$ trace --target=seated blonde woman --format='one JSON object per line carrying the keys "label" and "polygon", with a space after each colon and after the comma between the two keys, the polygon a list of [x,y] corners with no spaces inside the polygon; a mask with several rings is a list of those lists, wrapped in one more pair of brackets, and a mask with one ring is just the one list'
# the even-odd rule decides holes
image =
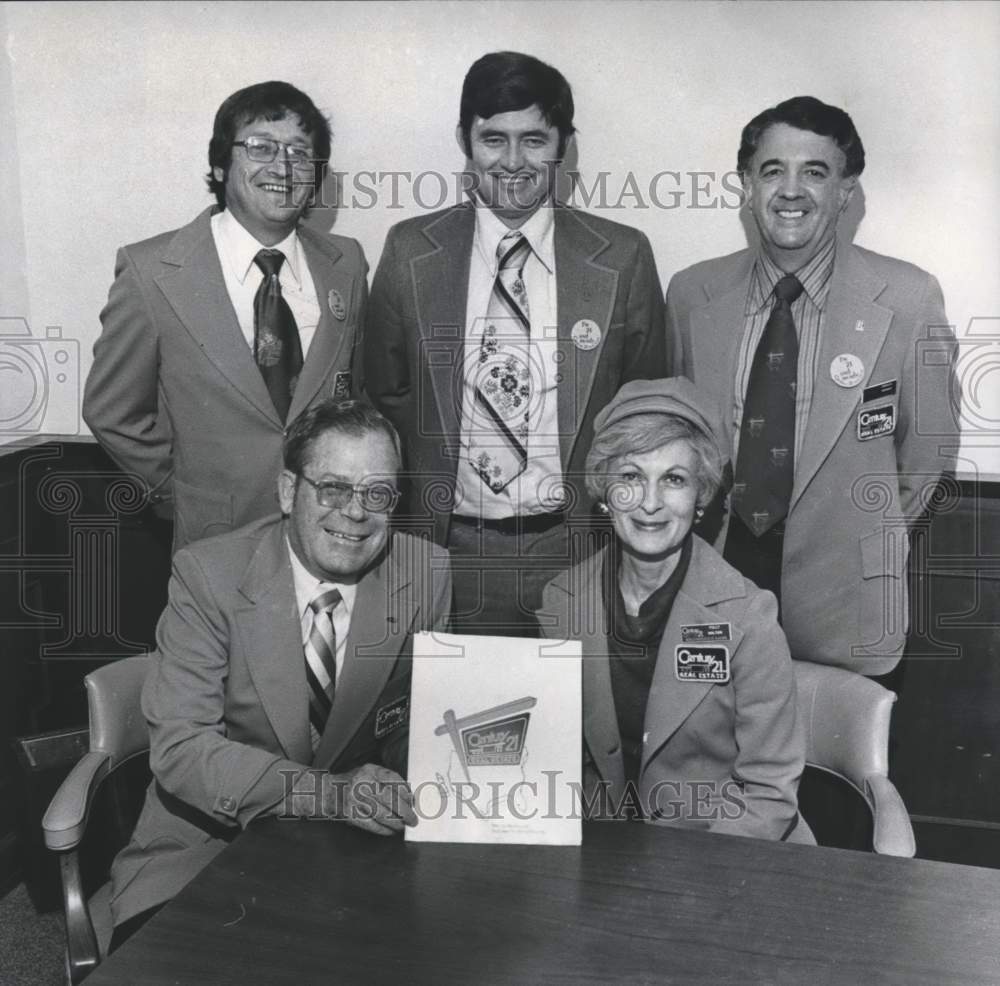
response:
{"label": "seated blonde woman", "polygon": [[[599,499],[612,524],[607,546],[547,584],[538,620],[547,637],[580,639],[583,647],[584,789],[590,816],[639,819],[774,840],[787,839],[798,824],[796,791],[804,763],[804,740],[796,718],[796,684],[785,638],[778,624],[774,595],[756,588],[692,531],[720,483],[724,462],[713,422],[689,380],[674,378],[627,383],[595,418],[595,436],[586,463],[588,490]],[[801,822],[793,841],[811,841]]]}

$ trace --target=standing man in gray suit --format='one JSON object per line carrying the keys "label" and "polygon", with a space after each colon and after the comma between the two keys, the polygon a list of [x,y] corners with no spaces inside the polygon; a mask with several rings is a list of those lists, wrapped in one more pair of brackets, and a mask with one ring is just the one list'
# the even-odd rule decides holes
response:
{"label": "standing man in gray suit", "polygon": [[209,149],[208,183],[218,202],[185,227],[121,249],[86,388],[82,414],[97,438],[122,469],[141,478],[159,515],[174,518],[174,549],[202,537],[224,532],[278,510],[272,479],[280,467],[283,430],[310,406],[324,397],[350,398],[361,390],[360,342],[367,296],[366,261],[355,240],[317,233],[299,224],[324,176],[330,154],[330,124],[308,96],[285,82],[264,82],[235,92],[218,109]]}
{"label": "standing man in gray suit", "polygon": [[907,579],[908,532],[929,501],[942,473],[953,469],[958,444],[953,373],[955,346],[937,279],[911,264],[866,250],[836,237],[838,222],[853,194],[866,160],[861,140],[848,113],[810,97],[795,97],[757,115],[743,130],[737,165],[760,239],[759,247],[697,264],[673,276],[667,292],[667,323],[681,357],[681,371],[717,404],[735,464],[733,490],[716,544],[729,562],[780,599],[781,618],[793,657],[878,675],[892,671],[902,653],[908,621]]}
{"label": "standing man in gray suit", "polygon": [[406,511],[452,553],[455,591],[452,626],[462,632],[535,635],[542,587],[559,570],[568,566],[569,523],[586,523],[592,506],[581,479],[595,415],[626,381],[667,374],[662,296],[649,240],[638,230],[563,206],[554,200],[555,173],[573,139],[573,98],[569,84],[557,70],[524,53],[498,52],[483,56],[470,69],[464,81],[456,139],[466,159],[469,201],[433,214],[405,221],[391,229],[373,283],[365,349],[367,393],[402,434],[411,484]]}

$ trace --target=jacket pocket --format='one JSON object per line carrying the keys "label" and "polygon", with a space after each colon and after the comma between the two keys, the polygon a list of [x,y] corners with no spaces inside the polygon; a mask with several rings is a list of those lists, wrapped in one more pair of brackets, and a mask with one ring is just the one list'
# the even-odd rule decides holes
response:
{"label": "jacket pocket", "polygon": [[900,526],[872,532],[860,539],[861,581],[859,587],[859,645],[882,652],[894,651],[900,647],[908,622],[907,589],[905,576],[908,545],[905,527]]}

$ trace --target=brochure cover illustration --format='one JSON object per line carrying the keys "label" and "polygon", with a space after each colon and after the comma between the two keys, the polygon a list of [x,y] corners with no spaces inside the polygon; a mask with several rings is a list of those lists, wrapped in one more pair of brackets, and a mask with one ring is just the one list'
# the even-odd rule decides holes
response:
{"label": "brochure cover illustration", "polygon": [[409,760],[408,775],[420,824],[406,831],[407,840],[426,841],[580,844],[581,664],[579,643],[520,638],[482,637],[436,633],[417,635],[414,640]]}

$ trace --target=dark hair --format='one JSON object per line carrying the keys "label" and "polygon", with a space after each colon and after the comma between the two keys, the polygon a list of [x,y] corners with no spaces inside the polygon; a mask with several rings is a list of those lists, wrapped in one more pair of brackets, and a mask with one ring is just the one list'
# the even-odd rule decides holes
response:
{"label": "dark hair", "polygon": [[522,110],[537,105],[548,125],[559,130],[559,157],[563,156],[568,139],[576,131],[573,125],[574,107],[571,86],[559,71],[532,56],[516,52],[503,51],[486,54],[473,64],[465,76],[461,97],[459,122],[467,156],[471,157],[471,127],[475,117],[486,119],[500,113]]}
{"label": "dark hair", "polygon": [[356,437],[364,437],[372,433],[384,435],[392,444],[401,470],[402,464],[402,450],[400,438],[393,424],[372,406],[360,400],[343,400],[328,398],[314,406],[297,418],[287,430],[283,445],[283,468],[300,476],[311,453],[313,443],[329,430]]}
{"label": "dark hair", "polygon": [[225,208],[225,180],[217,181],[212,170],[219,167],[227,174],[231,163],[233,142],[240,128],[258,119],[277,121],[292,115],[297,116],[304,131],[312,137],[315,169],[314,184],[318,188],[321,183],[330,157],[331,137],[329,122],[307,95],[288,83],[280,81],[268,81],[242,89],[229,96],[221,105],[216,114],[208,153],[210,169],[206,178],[210,190],[215,196],[220,207]]}
{"label": "dark hair", "polygon": [[795,128],[831,138],[845,155],[844,177],[861,175],[865,165],[865,157],[863,145],[851,118],[844,110],[824,103],[815,97],[798,95],[764,111],[750,121],[743,129],[738,154],[737,169],[741,176],[746,174],[761,137],[770,126],[783,123]]}

